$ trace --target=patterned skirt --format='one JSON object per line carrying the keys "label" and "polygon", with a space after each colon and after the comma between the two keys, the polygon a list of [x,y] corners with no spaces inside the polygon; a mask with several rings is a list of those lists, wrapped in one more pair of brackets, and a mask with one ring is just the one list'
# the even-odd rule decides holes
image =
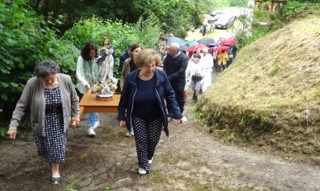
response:
{"label": "patterned skirt", "polygon": [[[59,163],[63,163],[65,159],[65,153],[67,142],[67,133],[64,132],[63,117],[62,109],[52,112],[46,112],[45,119],[45,136],[34,133],[34,137],[38,151],[38,154],[46,159],[50,162]],[[60,88],[56,88],[54,89],[45,89],[44,93],[46,101],[46,109],[53,111],[52,108],[60,104],[61,106],[61,97]]]}
{"label": "patterned skirt", "polygon": [[51,114],[47,114],[46,117],[45,137],[38,134],[34,133],[34,136],[39,156],[41,156],[46,159],[50,162],[61,163],[63,163],[65,159],[65,153],[67,142],[67,133],[64,133],[63,127],[63,123],[60,125],[54,121],[62,121],[62,114],[53,113]]}

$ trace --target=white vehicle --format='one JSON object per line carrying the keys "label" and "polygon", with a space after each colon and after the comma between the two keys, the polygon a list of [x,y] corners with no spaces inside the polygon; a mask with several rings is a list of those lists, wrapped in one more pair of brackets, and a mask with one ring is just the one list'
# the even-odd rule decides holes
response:
{"label": "white vehicle", "polygon": [[236,17],[230,14],[220,14],[218,19],[215,23],[215,28],[220,29],[227,29],[234,24],[234,22],[236,18]]}
{"label": "white vehicle", "polygon": [[212,12],[209,14],[213,17],[218,16],[216,15],[227,13],[223,10],[217,10]]}

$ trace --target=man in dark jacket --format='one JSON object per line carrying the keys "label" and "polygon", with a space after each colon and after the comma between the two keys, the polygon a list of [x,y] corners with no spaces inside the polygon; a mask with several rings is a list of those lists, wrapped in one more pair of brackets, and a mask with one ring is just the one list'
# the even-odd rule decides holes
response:
{"label": "man in dark jacket", "polygon": [[128,46],[128,49],[121,54],[120,59],[120,63],[119,61],[120,67],[120,73],[121,73],[123,66],[124,61],[130,57],[130,51],[131,47],[133,44],[134,43],[130,43]]}
{"label": "man in dark jacket", "polygon": [[[185,104],[184,91],[186,80],[185,72],[187,68],[188,64],[188,59],[186,55],[179,50],[180,46],[176,43],[173,43],[169,46],[166,58],[164,60],[163,67],[164,65],[164,70],[168,76],[170,82],[175,92],[175,95],[181,111],[181,113],[183,113]],[[169,116],[171,113],[171,111],[169,111]]]}

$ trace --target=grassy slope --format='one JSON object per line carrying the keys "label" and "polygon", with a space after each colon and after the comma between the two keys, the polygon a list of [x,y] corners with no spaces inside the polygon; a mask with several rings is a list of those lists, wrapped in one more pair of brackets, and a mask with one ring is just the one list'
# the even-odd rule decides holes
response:
{"label": "grassy slope", "polygon": [[214,85],[199,101],[198,110],[215,132],[225,136],[230,140],[237,141],[241,140],[257,146],[264,150],[278,151],[289,156],[295,156],[300,160],[320,162],[320,42],[320,19],[310,18],[294,22],[241,50],[238,54],[234,63],[218,77]]}

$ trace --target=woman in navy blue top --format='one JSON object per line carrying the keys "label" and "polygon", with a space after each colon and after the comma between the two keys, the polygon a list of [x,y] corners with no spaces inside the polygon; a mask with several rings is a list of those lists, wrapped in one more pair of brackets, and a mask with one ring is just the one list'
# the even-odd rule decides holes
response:
{"label": "woman in navy blue top", "polygon": [[167,136],[169,136],[166,106],[171,111],[173,111],[173,117],[181,121],[182,115],[176,100],[174,91],[172,88],[167,76],[163,71],[156,69],[156,67],[160,65],[160,56],[154,49],[146,49],[139,52],[135,59],[135,63],[139,69],[132,72],[126,78],[122,92],[118,110],[119,111],[118,118],[121,127],[127,124],[127,128],[133,128],[135,135],[136,147],[138,158],[139,169],[138,172],[143,175],[150,171],[150,166],[157,145],[159,141],[162,129],[164,130]]}

